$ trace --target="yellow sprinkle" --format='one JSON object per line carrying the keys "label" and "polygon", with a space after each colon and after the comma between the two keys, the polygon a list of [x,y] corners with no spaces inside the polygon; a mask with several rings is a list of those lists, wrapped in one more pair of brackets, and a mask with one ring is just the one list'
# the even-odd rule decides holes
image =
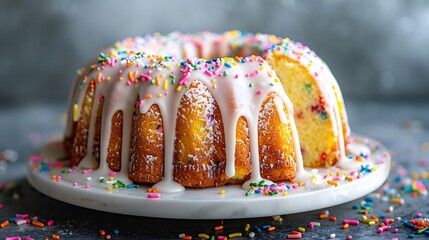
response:
{"label": "yellow sprinkle", "polygon": [[106,76],[106,81],[110,81],[111,77],[109,75],[107,78]]}
{"label": "yellow sprinkle", "polygon": [[374,221],[370,221],[369,220],[368,225],[372,226],[376,224],[376,222]]}
{"label": "yellow sprinkle", "polygon": [[277,222],[282,222],[283,220],[283,218],[281,217],[279,217],[274,220]]}
{"label": "yellow sprinkle", "polygon": [[250,224],[246,224],[245,229],[246,232],[249,231],[250,227]]}
{"label": "yellow sprinkle", "polygon": [[115,184],[113,185],[115,189],[118,189],[119,187],[119,185],[117,184]]}
{"label": "yellow sprinkle", "polygon": [[161,93],[160,93],[158,94],[158,98],[160,98],[164,95]]}
{"label": "yellow sprinkle", "polygon": [[233,66],[237,66],[239,64],[235,61],[233,62],[232,63]]}
{"label": "yellow sprinkle", "polygon": [[164,78],[165,76],[166,75],[162,73],[160,76],[162,77],[160,78]]}
{"label": "yellow sprinkle", "polygon": [[168,81],[166,80],[164,80],[163,87],[164,91],[167,91],[168,89]]}
{"label": "yellow sprinkle", "polygon": [[231,238],[240,237],[242,236],[242,233],[238,232],[236,233],[232,233],[228,235],[230,239]]}
{"label": "yellow sprinkle", "polygon": [[298,231],[303,232],[305,232],[305,228],[301,227],[298,227]]}
{"label": "yellow sprinkle", "polygon": [[167,66],[167,69],[171,71],[172,69],[172,67],[171,66]]}
{"label": "yellow sprinkle", "polygon": [[307,67],[311,67],[312,66],[312,62],[309,62],[307,66]]}
{"label": "yellow sprinkle", "polygon": [[222,59],[224,59],[224,61],[233,61],[235,60],[231,57],[226,57]]}
{"label": "yellow sprinkle", "polygon": [[362,221],[365,223],[369,222],[368,221],[367,217],[364,215],[362,215]]}
{"label": "yellow sprinkle", "polygon": [[110,178],[109,176],[109,180],[112,181],[115,179],[111,176]]}
{"label": "yellow sprinkle", "polygon": [[74,104],[73,113],[73,121],[76,122],[78,121],[78,104]]}
{"label": "yellow sprinkle", "polygon": [[219,192],[219,194],[225,194],[225,190],[221,189]]}
{"label": "yellow sprinkle", "polygon": [[428,179],[429,177],[429,173],[427,172],[423,172],[421,175],[422,179]]}
{"label": "yellow sprinkle", "polygon": [[210,236],[204,233],[199,233],[198,236],[200,238],[209,239],[210,237]]}
{"label": "yellow sprinkle", "polygon": [[214,78],[212,79],[211,80],[212,83],[216,83],[216,81]]}
{"label": "yellow sprinkle", "polygon": [[415,180],[419,179],[419,174],[417,172],[413,172],[411,175],[411,178]]}
{"label": "yellow sprinkle", "polygon": [[177,85],[176,91],[180,92],[179,91],[181,90],[182,86],[180,84],[178,87]]}
{"label": "yellow sprinkle", "polygon": [[261,66],[259,69],[259,71],[263,71],[264,70],[264,66]]}
{"label": "yellow sprinkle", "polygon": [[123,77],[119,77],[118,80],[121,81],[123,80]]}
{"label": "yellow sprinkle", "polygon": [[107,190],[110,191],[112,190],[112,187],[111,186],[107,186]]}
{"label": "yellow sprinkle", "polygon": [[287,192],[283,192],[282,196],[283,194],[283,196],[287,196],[288,193]]}

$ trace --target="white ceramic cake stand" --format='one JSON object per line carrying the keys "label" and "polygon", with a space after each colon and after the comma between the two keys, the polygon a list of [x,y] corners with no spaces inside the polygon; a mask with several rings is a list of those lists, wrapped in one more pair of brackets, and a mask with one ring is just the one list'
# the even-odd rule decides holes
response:
{"label": "white ceramic cake stand", "polygon": [[[288,191],[287,197],[281,194],[270,196],[259,194],[244,195],[246,191],[239,186],[225,186],[217,188],[197,189],[187,189],[183,192],[171,194],[162,193],[159,198],[148,198],[147,190],[149,186],[131,189],[125,188],[114,189],[110,191],[106,190],[106,186],[93,186],[86,188],[82,185],[76,186],[64,176],[59,182],[52,179],[52,175],[61,175],[61,171],[57,169],[41,172],[34,161],[29,161],[28,168],[28,179],[32,186],[42,193],[54,198],[74,205],[109,212],[132,215],[152,217],[187,219],[228,219],[262,217],[296,213],[326,208],[354,200],[364,196],[374,191],[384,183],[389,174],[391,158],[386,148],[374,140],[354,135],[353,138],[355,147],[369,146],[371,158],[362,164],[369,164],[373,171],[364,174],[359,178],[354,176],[352,181],[340,180],[337,187],[326,183],[328,182],[322,176],[340,171],[344,173],[351,172],[336,168],[324,169],[317,169],[318,182],[310,178],[305,182],[305,186]],[[50,159],[40,159],[44,161],[57,161]],[[316,170],[306,169],[314,174]],[[81,172],[62,174],[82,174]],[[224,194],[219,194],[220,190],[224,190]]]}

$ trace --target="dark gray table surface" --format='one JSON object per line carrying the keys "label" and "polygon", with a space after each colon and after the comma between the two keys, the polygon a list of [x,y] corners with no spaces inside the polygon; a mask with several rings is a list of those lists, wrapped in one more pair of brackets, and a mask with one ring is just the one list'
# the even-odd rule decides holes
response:
{"label": "dark gray table surface", "polygon": [[[83,208],[64,203],[38,193],[26,180],[26,163],[31,153],[52,136],[61,134],[63,129],[59,119],[66,107],[62,105],[34,105],[24,106],[0,106],[0,152],[6,149],[13,149],[20,154],[17,162],[7,162],[7,170],[0,174],[0,182],[7,185],[1,187],[0,202],[4,206],[0,211],[0,222],[14,216],[17,213],[26,213],[44,220],[53,219],[56,223],[50,227],[39,228],[29,225],[18,226],[13,223],[0,230],[1,239],[10,236],[31,237],[35,239],[43,239],[57,233],[62,239],[104,239],[98,234],[101,228],[112,234],[114,239],[179,239],[178,235],[183,232],[198,240],[198,233],[214,234],[213,227],[220,224],[222,220],[176,220],[129,216],[102,212]],[[429,102],[371,102],[349,101],[347,105],[352,131],[380,140],[393,154],[393,167],[387,183],[395,190],[400,190],[400,184],[395,181],[398,176],[398,169],[406,169],[409,177],[411,172],[429,172],[429,153],[425,148],[429,141]],[[247,223],[260,226],[270,224],[276,226],[276,231],[269,233],[265,231],[256,235],[256,239],[274,239],[285,238],[287,234],[301,226],[305,228],[310,221],[320,221],[321,227],[309,229],[303,234],[304,239],[329,239],[330,233],[336,233],[336,239],[346,239],[346,235],[352,235],[354,239],[390,239],[395,238],[406,239],[410,233],[417,233],[413,230],[405,228],[402,221],[397,221],[391,225],[400,229],[398,234],[388,231],[378,235],[376,226],[370,226],[362,223],[358,226],[352,226],[347,230],[341,229],[343,219],[360,219],[362,215],[352,208],[355,204],[361,204],[363,198],[344,204],[329,208],[330,215],[335,215],[338,221],[318,220],[321,210],[283,216],[283,223],[275,222],[271,217],[222,221],[225,227],[222,233],[244,232],[244,227]],[[429,212],[428,196],[411,197],[411,194],[404,194],[405,205],[399,206],[379,198],[373,202],[374,210],[370,215],[385,215],[392,218],[411,219],[420,211],[426,218]],[[388,214],[387,208],[392,205],[396,208]],[[117,235],[113,234],[115,227],[120,231]],[[428,238],[423,234],[415,238]],[[243,239],[249,238],[245,233]]]}

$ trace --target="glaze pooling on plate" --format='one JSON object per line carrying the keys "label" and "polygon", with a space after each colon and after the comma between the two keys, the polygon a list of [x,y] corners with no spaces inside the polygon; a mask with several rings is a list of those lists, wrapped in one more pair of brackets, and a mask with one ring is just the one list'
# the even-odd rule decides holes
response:
{"label": "glaze pooling on plate", "polygon": [[[60,142],[47,145],[40,156],[32,157],[28,164],[29,170],[28,178],[30,182],[36,189],[49,196],[74,205],[110,212],[141,216],[169,218],[196,219],[225,219],[259,217],[296,213],[324,208],[348,202],[363,196],[375,190],[382,185],[387,178],[390,168],[390,156],[387,150],[378,142],[371,139],[353,136],[351,146],[358,151],[350,153],[363,164],[359,169],[347,171],[334,167],[327,169],[307,169],[307,172],[313,176],[301,184],[277,183],[279,189],[283,188],[287,194],[264,195],[253,192],[246,197],[246,191],[235,185],[201,189],[188,189],[184,192],[172,193],[160,193],[158,198],[150,198],[148,190],[151,186],[143,185],[138,188],[131,188],[123,187],[106,189],[119,181],[118,176],[100,175],[90,172],[84,174],[84,170],[64,167],[64,160],[57,161],[65,155]],[[327,184],[328,180],[338,182],[338,186]],[[222,189],[225,194],[219,194]],[[340,176],[336,179],[338,171]],[[314,201],[317,197],[318,201]]]}

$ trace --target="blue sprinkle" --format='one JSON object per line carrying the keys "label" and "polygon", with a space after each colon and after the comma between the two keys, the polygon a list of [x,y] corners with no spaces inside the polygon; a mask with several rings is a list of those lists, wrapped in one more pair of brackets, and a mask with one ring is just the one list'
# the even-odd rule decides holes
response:
{"label": "blue sprinkle", "polygon": [[386,218],[385,214],[382,214],[378,217],[381,219],[385,219]]}
{"label": "blue sprinkle", "polygon": [[254,191],[256,194],[260,194],[261,192],[261,190],[257,189]]}
{"label": "blue sprinkle", "polygon": [[113,230],[115,235],[119,234],[119,232],[118,228],[114,228]]}
{"label": "blue sprinkle", "polygon": [[256,225],[255,224],[254,228],[256,232],[260,233],[261,231],[261,229]]}
{"label": "blue sprinkle", "polygon": [[374,199],[374,197],[369,197],[369,196],[364,199],[366,202],[374,202],[375,197]]}
{"label": "blue sprinkle", "polygon": [[230,64],[226,62],[224,65],[228,68],[231,68],[231,65]]}
{"label": "blue sprinkle", "polygon": [[410,238],[414,238],[415,236],[416,235],[411,233],[407,236]]}
{"label": "blue sprinkle", "polygon": [[356,204],[355,206],[354,204],[352,208],[355,209],[359,209],[360,207],[360,206]]}
{"label": "blue sprinkle", "polygon": [[262,227],[263,229],[267,229],[271,227],[271,225],[263,225]]}

